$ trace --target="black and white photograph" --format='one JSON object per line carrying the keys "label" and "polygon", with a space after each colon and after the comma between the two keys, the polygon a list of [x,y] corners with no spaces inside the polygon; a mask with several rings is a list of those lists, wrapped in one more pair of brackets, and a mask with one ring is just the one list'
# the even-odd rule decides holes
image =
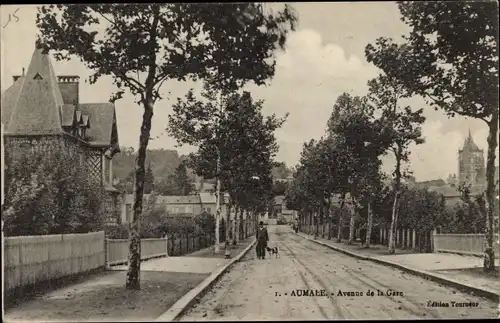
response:
{"label": "black and white photograph", "polygon": [[7,322],[113,322],[366,320],[500,319],[499,144],[499,1],[480,1],[252,2],[5,4],[0,5],[1,135],[2,321]]}

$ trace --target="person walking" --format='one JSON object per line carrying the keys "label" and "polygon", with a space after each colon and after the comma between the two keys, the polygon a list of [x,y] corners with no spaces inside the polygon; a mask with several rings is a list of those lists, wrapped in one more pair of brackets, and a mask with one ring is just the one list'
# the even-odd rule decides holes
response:
{"label": "person walking", "polygon": [[267,244],[269,240],[269,238],[267,230],[263,225],[263,221],[260,221],[259,226],[256,233],[257,244],[256,249],[258,259],[265,259],[265,255]]}

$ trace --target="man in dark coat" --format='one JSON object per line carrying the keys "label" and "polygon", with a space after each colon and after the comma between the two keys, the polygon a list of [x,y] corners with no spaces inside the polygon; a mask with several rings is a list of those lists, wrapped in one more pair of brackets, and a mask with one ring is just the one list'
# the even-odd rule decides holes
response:
{"label": "man in dark coat", "polygon": [[257,256],[260,259],[265,259],[265,255],[267,244],[269,240],[267,229],[263,226],[263,222],[261,221],[260,220],[259,226],[256,233],[257,244],[256,248]]}

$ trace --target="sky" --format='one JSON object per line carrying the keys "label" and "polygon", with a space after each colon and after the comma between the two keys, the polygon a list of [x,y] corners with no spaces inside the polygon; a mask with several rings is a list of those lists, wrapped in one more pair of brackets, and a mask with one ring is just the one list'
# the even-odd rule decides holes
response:
{"label": "sky", "polygon": [[[395,2],[353,2],[293,3],[299,17],[299,24],[296,31],[289,36],[285,51],[276,53],[277,66],[275,75],[266,87],[247,86],[255,98],[264,100],[264,113],[282,116],[289,113],[286,123],[275,133],[280,147],[276,159],[292,167],[297,164],[303,143],[312,139],[318,139],[325,133],[326,125],[336,98],[345,91],[355,95],[365,95],[367,91],[366,82],[380,73],[375,67],[367,62],[364,56],[364,46],[380,37],[398,37],[410,30],[402,22]],[[426,143],[418,146],[412,146],[409,166],[417,180],[422,181],[441,178],[446,179],[449,174],[457,173],[458,163],[458,152],[470,130],[478,146],[486,151],[487,145],[486,141],[488,129],[484,122],[463,117],[448,118],[443,112],[430,109],[421,98],[415,97],[407,102],[416,109],[423,107],[426,120],[422,128]],[[35,24],[36,7],[29,5],[0,6],[2,53],[1,85],[2,93],[12,84],[12,75],[21,75],[22,67],[27,68],[33,51],[37,32]],[[156,104],[149,148],[177,149],[181,154],[193,151],[194,147],[176,147],[176,142],[166,134],[167,118],[177,97],[181,97],[191,88],[201,88],[199,83],[169,81],[164,83],[162,90],[166,98]],[[83,81],[92,73],[79,61],[75,59],[68,62],[53,62],[54,70],[59,74],[81,76],[80,99],[82,103],[106,102],[115,89],[109,77],[104,77],[91,86]],[[141,124],[142,112],[131,95],[126,95],[116,103],[118,128],[120,145],[137,148]],[[389,156],[384,158],[384,171],[391,172],[395,161]],[[14,11],[19,20],[12,16]],[[265,4],[272,7],[278,4]]]}

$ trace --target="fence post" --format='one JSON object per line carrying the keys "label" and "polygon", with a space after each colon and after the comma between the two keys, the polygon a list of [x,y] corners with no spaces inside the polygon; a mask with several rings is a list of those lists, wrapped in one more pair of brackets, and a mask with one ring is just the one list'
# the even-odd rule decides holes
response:
{"label": "fence post", "polygon": [[434,241],[436,233],[436,229],[434,228],[432,231],[431,235],[431,239],[430,244],[431,252],[434,252]]}
{"label": "fence post", "polygon": [[107,234],[105,232],[104,239],[104,251],[105,257],[104,266],[106,270],[108,270],[110,269],[109,258],[109,243]]}
{"label": "fence post", "polygon": [[168,246],[168,237],[169,236],[165,235],[165,246],[166,250],[165,248],[166,257],[170,256],[169,255]]}
{"label": "fence post", "polygon": [[[4,222],[2,218],[1,223],[1,237],[2,255],[5,255],[5,251],[4,230]],[[1,201],[2,207],[4,203],[3,183],[4,177],[4,176],[2,176],[2,184]],[[1,141],[2,147],[2,157],[1,155],[2,161],[2,175],[3,175],[3,122],[2,124],[2,143]],[[4,307],[4,297],[2,297],[2,316],[3,318],[5,314]],[[5,273],[5,265],[3,260],[1,263],[2,271],[2,273]],[[4,292],[5,288],[5,283],[3,278],[2,280],[2,292]]]}
{"label": "fence post", "polygon": [[416,246],[416,231],[414,228],[412,231],[412,249],[414,250]]}

